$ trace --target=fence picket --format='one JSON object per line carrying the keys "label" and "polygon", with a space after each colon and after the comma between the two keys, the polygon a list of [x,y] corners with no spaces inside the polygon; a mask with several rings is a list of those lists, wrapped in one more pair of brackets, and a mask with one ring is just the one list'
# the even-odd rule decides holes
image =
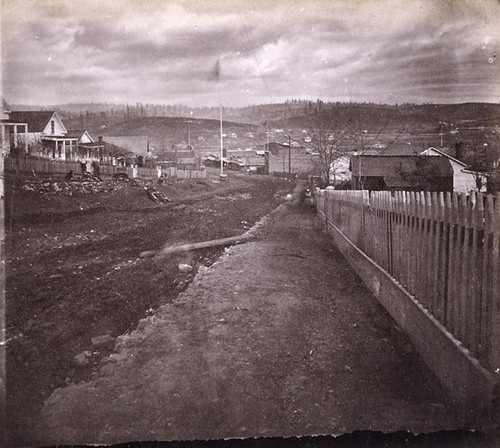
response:
{"label": "fence picket", "polygon": [[446,272],[445,268],[447,247],[445,238],[446,234],[445,209],[445,201],[443,192],[439,192],[437,198],[436,207],[437,205],[437,212],[435,216],[437,225],[436,230],[436,238],[437,242],[435,274],[436,272],[435,283],[433,292],[435,299],[435,316],[445,325],[446,295]]}
{"label": "fence picket", "polygon": [[401,284],[426,308],[486,367],[491,367],[500,363],[500,355],[498,347],[500,343],[500,301],[498,297],[499,274],[494,273],[495,268],[499,269],[500,231],[495,220],[500,220],[499,208],[491,195],[473,194],[469,197],[465,194],[450,193],[408,192],[361,192],[342,191],[315,195],[318,208],[332,215],[338,227],[343,229],[364,252],[392,275]]}
{"label": "fence picket", "polygon": [[[493,307],[491,303],[487,298],[494,297],[498,292],[494,290],[494,282],[491,274],[495,268],[493,263],[494,237],[496,231],[498,235],[498,229],[495,222],[495,208],[492,194],[488,195],[486,199],[484,219],[483,254],[483,262],[481,275],[483,279],[483,297],[485,297],[481,304],[481,317],[482,339],[480,345],[484,354],[488,357],[488,364],[491,369],[492,365],[491,353],[499,347],[492,344],[493,333],[493,319],[492,317]],[[499,208],[498,201],[495,207]]]}

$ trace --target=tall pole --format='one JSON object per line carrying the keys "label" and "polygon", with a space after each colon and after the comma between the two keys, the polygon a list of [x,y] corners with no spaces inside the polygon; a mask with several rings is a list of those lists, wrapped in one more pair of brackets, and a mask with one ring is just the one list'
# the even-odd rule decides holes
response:
{"label": "tall pole", "polygon": [[[0,148],[0,284],[2,285],[0,289],[0,445],[5,444],[6,440],[6,425],[5,427],[6,413],[5,406],[7,394],[6,385],[6,299],[5,288],[6,272],[5,235],[5,210],[4,205],[5,201],[4,188],[4,156],[3,139]],[[11,208],[11,215],[13,214]]]}
{"label": "tall pole", "polygon": [[289,171],[288,169],[289,173],[289,178],[291,175],[291,137],[289,134],[288,138],[289,142]]}
{"label": "tall pole", "polygon": [[[220,126],[220,170],[221,177],[223,174],[223,132],[222,111],[222,105],[220,95],[219,69],[219,67],[217,67],[217,88],[219,103]],[[219,64],[219,61],[217,61],[217,64]]]}
{"label": "tall pole", "polygon": [[266,147],[266,151],[269,151],[269,137],[268,124],[268,120],[266,117]]}
{"label": "tall pole", "polygon": [[220,108],[220,162],[221,176],[223,173],[223,132],[222,113],[222,106],[223,105],[219,104]]}

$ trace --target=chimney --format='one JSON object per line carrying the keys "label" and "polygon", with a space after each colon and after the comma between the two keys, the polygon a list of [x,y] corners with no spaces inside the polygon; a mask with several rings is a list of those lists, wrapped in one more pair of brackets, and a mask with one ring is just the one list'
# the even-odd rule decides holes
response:
{"label": "chimney", "polygon": [[455,152],[454,157],[459,160],[462,161],[464,155],[463,142],[460,141],[455,143]]}

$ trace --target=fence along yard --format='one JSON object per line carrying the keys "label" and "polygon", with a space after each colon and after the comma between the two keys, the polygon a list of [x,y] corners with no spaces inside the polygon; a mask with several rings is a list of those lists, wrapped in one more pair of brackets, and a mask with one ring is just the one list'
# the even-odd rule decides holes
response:
{"label": "fence along yard", "polygon": [[494,196],[473,193],[469,196],[455,193],[406,192],[328,191],[320,190],[315,201],[321,213],[356,246],[392,276],[458,340],[482,366],[491,371],[500,367],[499,345],[500,341],[500,307],[498,294],[499,278],[499,252],[500,214]]}
{"label": "fence along yard", "polygon": [[[61,176],[73,171],[73,173],[81,173],[81,163],[74,161],[63,161],[47,159],[41,159],[26,157],[6,157],[4,160],[4,167],[5,171],[27,174],[35,173],[44,175],[57,176]],[[208,174],[204,171],[186,170],[178,169],[174,167],[162,168],[161,172],[156,168],[132,167],[122,167],[106,164],[99,164],[99,175],[106,177],[110,177],[115,174],[120,173],[124,173],[133,178],[156,180],[162,172],[170,177],[184,179],[206,178]]]}

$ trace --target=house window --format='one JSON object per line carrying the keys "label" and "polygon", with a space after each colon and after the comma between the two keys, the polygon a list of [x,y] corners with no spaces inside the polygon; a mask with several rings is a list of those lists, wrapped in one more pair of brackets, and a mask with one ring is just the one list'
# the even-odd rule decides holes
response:
{"label": "house window", "polygon": [[53,119],[51,122],[51,134],[55,134],[55,122]]}

